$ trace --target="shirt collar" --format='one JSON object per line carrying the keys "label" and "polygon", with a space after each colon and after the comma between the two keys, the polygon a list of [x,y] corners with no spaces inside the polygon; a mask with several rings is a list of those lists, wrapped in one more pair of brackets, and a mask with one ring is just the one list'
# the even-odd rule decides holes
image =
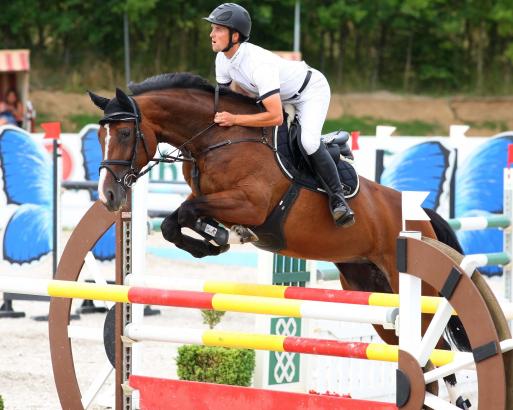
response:
{"label": "shirt collar", "polygon": [[232,65],[239,66],[242,60],[242,56],[244,55],[246,48],[246,43],[241,43],[239,46],[238,50],[236,52],[229,61]]}

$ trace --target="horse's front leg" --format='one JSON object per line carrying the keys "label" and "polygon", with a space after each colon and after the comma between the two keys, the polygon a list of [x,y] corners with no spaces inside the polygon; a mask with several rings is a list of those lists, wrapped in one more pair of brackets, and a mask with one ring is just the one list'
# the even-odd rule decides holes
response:
{"label": "horse's front leg", "polygon": [[239,237],[237,241],[243,243],[257,240],[256,236],[248,229],[244,227],[250,225],[257,226],[263,223],[266,219],[269,208],[269,200],[267,196],[261,192],[254,194],[249,194],[243,190],[239,189],[230,190],[214,193],[193,198],[184,202],[179,209],[178,221],[181,225],[190,227],[196,229],[199,221],[206,216],[223,222],[232,226],[232,232]]}
{"label": "horse's front leg", "polygon": [[181,230],[182,226],[178,222],[178,214],[179,210],[177,209],[163,220],[161,227],[162,234],[165,239],[174,244],[179,248],[185,250],[195,257],[200,258],[206,256],[212,255],[214,256],[226,251],[229,249],[229,245],[216,246],[206,241],[196,239],[182,234]]}

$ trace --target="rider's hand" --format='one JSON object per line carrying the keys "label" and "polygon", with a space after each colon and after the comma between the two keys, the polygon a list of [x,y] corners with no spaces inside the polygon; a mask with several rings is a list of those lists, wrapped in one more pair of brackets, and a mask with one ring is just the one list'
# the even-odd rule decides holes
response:
{"label": "rider's hand", "polygon": [[214,122],[221,126],[227,127],[235,125],[236,117],[236,115],[226,112],[217,112],[214,118]]}

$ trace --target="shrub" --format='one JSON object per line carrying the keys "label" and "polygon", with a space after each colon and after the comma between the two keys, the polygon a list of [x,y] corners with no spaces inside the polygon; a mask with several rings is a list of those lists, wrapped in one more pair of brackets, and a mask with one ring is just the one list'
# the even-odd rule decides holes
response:
{"label": "shrub", "polygon": [[213,329],[221,320],[225,313],[224,311],[220,311],[210,310],[204,309],[206,310],[201,310],[201,314],[203,319],[203,323],[208,325],[209,329]]}
{"label": "shrub", "polygon": [[251,383],[252,376],[255,365],[255,354],[254,350],[217,347],[189,345],[185,345],[178,348],[177,367],[177,372],[179,379],[184,380],[243,386],[249,386]]}

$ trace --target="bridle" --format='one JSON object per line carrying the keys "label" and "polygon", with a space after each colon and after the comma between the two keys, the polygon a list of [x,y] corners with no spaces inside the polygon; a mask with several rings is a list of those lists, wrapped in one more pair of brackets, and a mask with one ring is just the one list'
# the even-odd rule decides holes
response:
{"label": "bridle", "polygon": [[[101,171],[104,167],[113,176],[116,183],[120,184],[124,190],[131,188],[140,176],[136,168],[137,148],[140,142],[141,142],[148,159],[150,157],[144,136],[140,128],[141,115],[138,105],[132,97],[128,97],[133,112],[121,111],[107,114],[99,121],[100,125],[104,125],[111,122],[128,121],[135,121],[135,126],[136,140],[132,150],[131,159],[129,160],[112,160],[106,159],[100,162],[99,171]],[[118,177],[111,167],[115,165],[125,166],[129,168],[122,177]]]}
{"label": "bridle", "polygon": [[[130,160],[124,160],[106,159],[100,162],[99,171],[105,168],[113,177],[116,183],[120,184],[124,191],[131,188],[137,181],[141,177],[150,171],[153,167],[162,162],[169,163],[184,161],[193,161],[191,157],[175,156],[171,155],[175,152],[179,151],[190,142],[204,133],[215,125],[214,121],[205,128],[193,136],[169,154],[164,155],[159,158],[150,158],[144,134],[141,130],[140,124],[141,122],[141,113],[136,101],[133,97],[127,96],[131,104],[132,112],[122,111],[107,114],[98,122],[101,126],[112,122],[131,121],[135,121],[135,127],[136,139],[132,151]],[[144,171],[136,170],[137,149],[140,141],[141,142],[147,158],[149,158],[148,162],[154,162],[154,164],[148,167]],[[116,165],[128,167],[127,170],[120,178],[111,167]]]}

